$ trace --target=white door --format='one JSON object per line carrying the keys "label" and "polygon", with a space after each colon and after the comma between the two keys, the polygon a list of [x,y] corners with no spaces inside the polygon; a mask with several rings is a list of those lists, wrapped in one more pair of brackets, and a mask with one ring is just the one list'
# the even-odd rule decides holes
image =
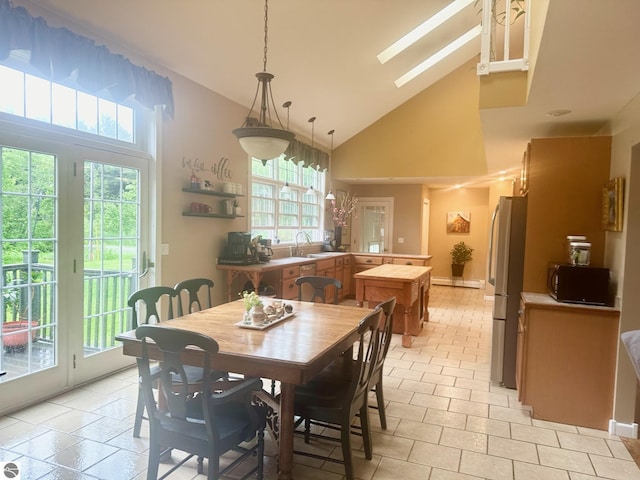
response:
{"label": "white door", "polygon": [[363,197],[358,201],[357,214],[357,218],[352,221],[353,227],[353,233],[352,244],[356,252],[377,253],[391,253],[392,249],[393,201],[393,197]]}
{"label": "white door", "polygon": [[139,265],[149,237],[144,226],[150,224],[140,213],[147,210],[147,159],[39,139],[0,134],[0,198],[2,207],[0,217],[0,252],[2,259],[0,310],[3,328],[0,334],[0,369],[7,372],[0,384],[1,412],[52,394],[132,363],[131,359],[122,355],[120,344],[113,339],[116,333],[130,329],[130,315],[125,302],[129,293],[138,286]]}
{"label": "white door", "polygon": [[422,231],[421,254],[424,255],[429,255],[429,232],[430,210],[430,203],[429,199],[423,199],[422,220]]}

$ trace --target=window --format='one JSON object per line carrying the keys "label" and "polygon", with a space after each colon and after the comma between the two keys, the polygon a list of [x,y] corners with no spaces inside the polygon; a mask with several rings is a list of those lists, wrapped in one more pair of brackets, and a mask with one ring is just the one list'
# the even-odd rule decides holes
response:
{"label": "window", "polygon": [[134,109],[130,107],[53,82],[41,78],[0,64],[0,112],[67,128],[125,142],[130,144],[135,142],[134,129]]}
{"label": "window", "polygon": [[[325,186],[325,173],[311,168],[303,168],[302,163],[298,165],[281,157],[263,165],[262,160],[252,159],[251,170],[252,175],[251,186],[251,230],[252,236],[260,235],[264,238],[282,242],[294,242],[297,231],[305,231],[313,241],[321,241],[323,237],[323,206]],[[306,194],[310,186],[314,189],[314,194]],[[284,185],[288,186],[288,192],[281,192]]]}

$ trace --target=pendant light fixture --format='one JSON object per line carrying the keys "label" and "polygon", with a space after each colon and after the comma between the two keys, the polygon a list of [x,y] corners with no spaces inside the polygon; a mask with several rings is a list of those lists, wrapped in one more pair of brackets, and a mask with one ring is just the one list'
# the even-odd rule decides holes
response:
{"label": "pendant light fixture", "polygon": [[[311,125],[311,147],[313,150],[314,142],[314,123],[316,119],[316,117],[312,117],[307,121],[312,124]],[[316,191],[314,190],[312,185],[310,185],[306,192],[306,195],[311,195],[315,196],[316,195]]]}
{"label": "pendant light fixture", "polygon": [[[270,83],[274,76],[266,71],[267,65],[268,17],[268,0],[265,0],[264,15],[264,40],[263,71],[256,74],[258,85],[250,111],[241,127],[233,130],[233,134],[237,137],[242,147],[247,154],[255,158],[262,160],[264,165],[269,160],[276,158],[285,152],[290,142],[294,139],[295,135],[283,127],[276,110],[274,102]],[[260,95],[260,107],[257,117],[252,115],[259,93]],[[280,128],[272,128],[271,110],[273,110],[274,116]]]}
{"label": "pendant light fixture", "polygon": [[[330,159],[329,164],[331,168],[333,145],[333,135],[335,130],[331,129],[328,133],[331,137]],[[336,198],[332,191],[331,187],[328,193],[325,198],[327,200],[335,200]]]}
{"label": "pendant light fixture", "polygon": [[280,193],[281,193],[285,194],[290,192],[290,187],[287,181],[283,187],[281,189]]}

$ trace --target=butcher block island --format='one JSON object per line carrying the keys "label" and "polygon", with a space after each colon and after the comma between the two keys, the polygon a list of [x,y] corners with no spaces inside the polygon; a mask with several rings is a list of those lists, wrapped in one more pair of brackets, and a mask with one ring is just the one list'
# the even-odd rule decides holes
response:
{"label": "butcher block island", "polygon": [[402,342],[402,347],[410,347],[412,342],[412,335],[418,335],[422,329],[424,321],[428,321],[428,302],[431,267],[421,266],[389,264],[385,264],[355,274],[356,286],[356,300],[358,306],[362,306],[367,301],[370,307],[395,295],[397,301],[393,322],[393,333],[403,333]]}

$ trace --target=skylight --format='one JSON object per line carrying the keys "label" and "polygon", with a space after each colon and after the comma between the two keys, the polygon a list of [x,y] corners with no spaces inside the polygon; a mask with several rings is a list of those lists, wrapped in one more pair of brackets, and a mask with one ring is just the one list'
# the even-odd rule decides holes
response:
{"label": "skylight", "polygon": [[377,56],[378,60],[383,64],[409,47],[416,42],[447,21],[466,7],[471,4],[474,0],[456,0],[451,3],[394,43]]}
{"label": "skylight", "polygon": [[477,25],[477,26],[465,33],[433,55],[410,70],[395,81],[395,85],[399,88],[439,62],[480,35],[482,30],[481,25]]}

